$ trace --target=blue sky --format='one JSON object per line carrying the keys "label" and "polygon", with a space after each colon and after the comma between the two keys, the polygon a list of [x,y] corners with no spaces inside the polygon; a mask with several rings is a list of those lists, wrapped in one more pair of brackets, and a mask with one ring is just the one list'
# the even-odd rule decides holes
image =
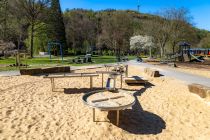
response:
{"label": "blue sky", "polygon": [[[195,23],[195,26],[199,28],[209,30],[210,32],[210,0],[140,0],[140,12],[147,13],[154,13],[161,9],[175,7],[184,7],[188,9],[189,9],[191,16],[193,16],[193,23]],[[108,9],[108,8],[115,9],[126,9],[137,10],[138,0],[60,0],[62,9],[64,10],[68,8],[71,9],[76,8],[80,8],[97,10]]]}

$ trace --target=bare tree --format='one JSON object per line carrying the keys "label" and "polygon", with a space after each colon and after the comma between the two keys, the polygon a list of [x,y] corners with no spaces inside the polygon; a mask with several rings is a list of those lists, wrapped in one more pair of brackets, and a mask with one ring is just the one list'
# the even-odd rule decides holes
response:
{"label": "bare tree", "polygon": [[154,42],[160,50],[160,56],[162,59],[165,55],[165,49],[166,45],[170,38],[170,26],[169,22],[165,19],[163,19],[159,17],[154,17],[154,19],[147,22],[147,28],[145,28],[145,29],[147,33],[148,34],[153,37],[154,41]]}
{"label": "bare tree", "polygon": [[189,27],[191,27],[190,23],[191,21],[191,16],[189,14],[189,10],[185,8],[169,8],[171,9],[167,9],[163,10],[161,15],[166,19],[169,20],[170,26],[169,25],[170,31],[170,37],[169,44],[170,42],[172,49],[174,55],[175,52],[175,48],[178,42],[185,40],[187,40],[189,37]]}

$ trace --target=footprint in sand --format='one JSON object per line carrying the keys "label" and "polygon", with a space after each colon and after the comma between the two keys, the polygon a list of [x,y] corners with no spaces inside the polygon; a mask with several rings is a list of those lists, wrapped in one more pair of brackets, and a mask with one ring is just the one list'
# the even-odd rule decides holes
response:
{"label": "footprint in sand", "polygon": [[10,116],[13,111],[14,110],[7,110],[5,114],[8,118],[9,114]]}

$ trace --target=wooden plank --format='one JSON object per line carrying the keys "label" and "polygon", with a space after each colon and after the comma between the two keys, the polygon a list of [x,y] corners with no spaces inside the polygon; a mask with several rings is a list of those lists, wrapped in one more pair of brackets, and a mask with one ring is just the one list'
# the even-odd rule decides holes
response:
{"label": "wooden plank", "polygon": [[81,77],[96,77],[100,75],[96,74],[90,74],[92,75],[89,74],[87,75],[62,75],[58,76],[60,75],[54,76],[49,76],[51,75],[47,76],[42,77],[44,78],[68,78]]}
{"label": "wooden plank", "polygon": [[96,71],[97,74],[114,74],[119,72],[107,71]]}
{"label": "wooden plank", "polygon": [[102,72],[102,87],[103,89],[103,84],[104,78],[104,74]]}
{"label": "wooden plank", "polygon": [[93,108],[93,122],[95,122],[95,108]]}
{"label": "wooden plank", "polygon": [[148,82],[148,80],[142,78],[137,76],[133,76],[135,77],[130,77],[124,78],[125,83],[130,84],[138,84],[139,83],[140,84]]}
{"label": "wooden plank", "polygon": [[93,77],[90,77],[90,88],[94,87],[93,86]]}

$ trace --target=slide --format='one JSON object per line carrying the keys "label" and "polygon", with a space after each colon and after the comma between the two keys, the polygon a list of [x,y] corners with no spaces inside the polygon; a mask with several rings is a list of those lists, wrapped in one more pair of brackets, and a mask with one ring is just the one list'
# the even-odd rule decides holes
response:
{"label": "slide", "polygon": [[193,58],[199,62],[203,62],[205,61],[201,58],[203,57],[197,57],[190,53],[190,54]]}

